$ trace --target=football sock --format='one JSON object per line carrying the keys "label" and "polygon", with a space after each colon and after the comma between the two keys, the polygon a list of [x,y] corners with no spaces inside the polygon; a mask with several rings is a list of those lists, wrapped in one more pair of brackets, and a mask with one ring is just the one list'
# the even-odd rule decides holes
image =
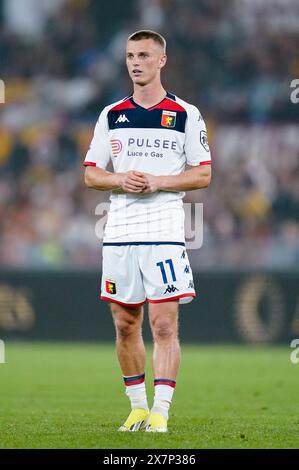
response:
{"label": "football sock", "polygon": [[175,386],[176,386],[176,380],[160,379],[154,379],[155,392],[153,409],[150,411],[161,413],[168,420],[168,415],[170,404],[171,404]]}
{"label": "football sock", "polygon": [[148,410],[148,406],[146,394],[145,381],[145,373],[133,376],[125,376],[123,377],[126,388],[126,394],[130,400],[132,409],[137,408],[142,408]]}

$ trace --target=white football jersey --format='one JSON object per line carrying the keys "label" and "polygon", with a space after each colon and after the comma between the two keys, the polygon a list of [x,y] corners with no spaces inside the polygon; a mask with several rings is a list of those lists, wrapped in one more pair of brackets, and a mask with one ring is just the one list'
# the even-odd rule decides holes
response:
{"label": "white football jersey", "polygon": [[[186,164],[193,166],[211,164],[211,158],[205,124],[198,109],[168,92],[166,96],[159,104],[147,109],[135,103],[132,96],[126,98],[103,109],[96,124],[93,138],[85,159],[84,166],[95,166],[105,169],[111,160],[115,172],[126,172],[132,170],[158,175],[178,175],[184,171]],[[125,194],[120,190],[112,190],[110,198],[111,203],[104,235],[104,245],[115,245],[162,242],[181,243],[185,241],[184,228],[183,192],[167,191],[160,191],[150,194]]]}

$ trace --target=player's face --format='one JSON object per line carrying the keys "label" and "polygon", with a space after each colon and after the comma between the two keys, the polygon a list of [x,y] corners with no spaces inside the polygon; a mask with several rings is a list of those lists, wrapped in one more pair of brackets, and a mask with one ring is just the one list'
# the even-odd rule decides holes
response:
{"label": "player's face", "polygon": [[164,53],[162,48],[156,42],[151,39],[145,39],[137,41],[127,41],[126,60],[129,75],[133,82],[135,84],[143,86],[155,80],[160,73],[161,68],[166,64],[166,56]]}

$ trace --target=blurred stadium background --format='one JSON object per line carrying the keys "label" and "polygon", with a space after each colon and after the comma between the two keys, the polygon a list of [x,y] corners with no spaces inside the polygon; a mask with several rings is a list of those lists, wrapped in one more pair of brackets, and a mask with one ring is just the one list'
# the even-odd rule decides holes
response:
{"label": "blurred stadium background", "polygon": [[130,93],[131,87],[124,64],[124,48],[127,35],[139,28],[149,28],[160,31],[167,38],[169,59],[164,75],[165,88],[200,107],[207,124],[213,160],[213,180],[209,190],[189,192],[184,200],[204,203],[204,242],[201,249],[189,251],[199,293],[198,299],[185,309],[195,311],[182,336],[186,340],[270,342],[285,341],[299,334],[298,264],[299,260],[299,104],[291,103],[291,80],[299,77],[299,3],[295,0],[132,0],[108,2],[92,0],[0,0],[0,78],[5,82],[5,103],[0,105],[0,264],[0,337],[64,339],[111,339],[113,332],[106,304],[97,301],[100,276],[101,244],[95,235],[95,224],[99,219],[94,209],[100,201],[108,201],[108,194],[89,190],[84,187],[82,162],[98,115],[103,106]]}

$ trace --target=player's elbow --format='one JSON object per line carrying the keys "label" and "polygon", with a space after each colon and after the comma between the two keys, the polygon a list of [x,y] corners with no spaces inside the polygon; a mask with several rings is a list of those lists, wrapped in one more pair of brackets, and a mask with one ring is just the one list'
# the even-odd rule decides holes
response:
{"label": "player's elbow", "polygon": [[201,173],[200,175],[198,189],[203,189],[209,187],[209,186],[211,182],[211,169],[210,165],[208,165],[203,169],[201,169]]}
{"label": "player's elbow", "polygon": [[84,177],[84,181],[85,185],[89,188],[93,188],[93,184],[92,171],[91,172],[92,168],[90,167],[86,167]]}
{"label": "player's elbow", "polygon": [[204,176],[201,188],[208,188],[211,182],[211,175],[209,175],[205,177]]}
{"label": "player's elbow", "polygon": [[92,188],[92,182],[90,176],[85,174],[84,181],[86,187],[88,188]]}

